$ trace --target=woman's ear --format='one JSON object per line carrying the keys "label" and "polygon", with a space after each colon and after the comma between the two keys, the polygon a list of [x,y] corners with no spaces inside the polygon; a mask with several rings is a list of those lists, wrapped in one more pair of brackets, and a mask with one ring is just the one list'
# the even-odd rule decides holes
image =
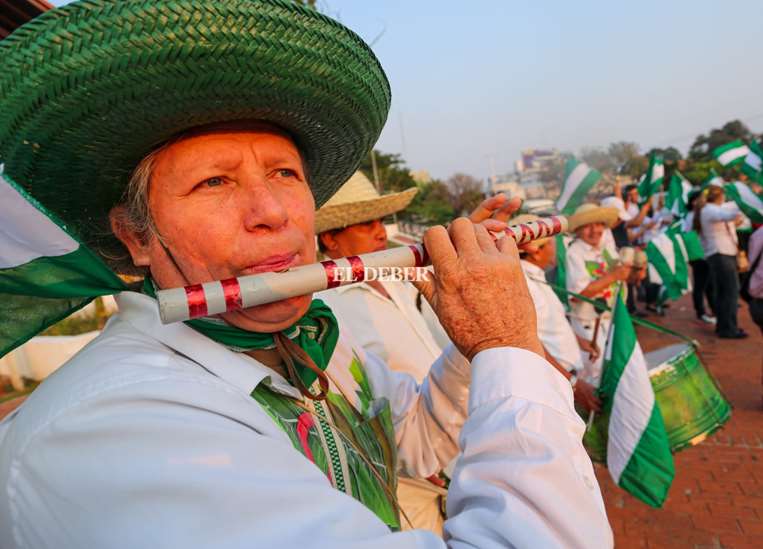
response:
{"label": "woman's ear", "polygon": [[334,235],[333,231],[327,231],[318,235],[319,240],[321,243],[324,250],[329,251],[336,251],[338,248],[338,243]]}
{"label": "woman's ear", "polygon": [[114,234],[128,250],[132,258],[134,265],[140,267],[150,265],[149,243],[145,240],[145,235],[136,232],[129,221],[127,212],[127,208],[123,205],[118,205],[111,209],[109,213],[109,217],[111,228]]}

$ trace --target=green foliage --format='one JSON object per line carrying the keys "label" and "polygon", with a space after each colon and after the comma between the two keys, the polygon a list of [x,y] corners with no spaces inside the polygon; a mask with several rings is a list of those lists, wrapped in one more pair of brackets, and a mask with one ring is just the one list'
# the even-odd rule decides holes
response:
{"label": "green foliage", "polygon": [[709,160],[691,160],[686,162],[685,166],[681,172],[693,185],[700,185],[709,177],[711,169],[720,173],[722,169],[719,163],[713,159]]}
{"label": "green foliage", "polygon": [[448,188],[442,181],[437,180],[433,180],[419,186],[419,191],[411,204],[400,216],[422,224],[444,224],[450,222],[454,217],[454,210],[451,204],[450,195]]}
{"label": "green foliage", "polygon": [[[384,193],[401,191],[416,186],[416,183],[410,174],[409,168],[406,165],[400,154],[388,154],[374,150],[376,157],[376,164],[382,191]],[[370,152],[364,159],[359,168],[371,181],[375,183],[371,156]]]}
{"label": "green foliage", "polygon": [[456,173],[447,180],[447,185],[449,192],[451,205],[456,216],[467,215],[477,207],[484,198],[482,183],[474,177],[461,173]]}
{"label": "green foliage", "polygon": [[739,120],[733,120],[728,122],[720,129],[716,128],[712,129],[708,134],[701,134],[695,140],[689,151],[689,159],[697,161],[710,160],[713,150],[720,146],[724,145],[737,139],[741,139],[748,142],[754,139],[754,136],[747,126]]}

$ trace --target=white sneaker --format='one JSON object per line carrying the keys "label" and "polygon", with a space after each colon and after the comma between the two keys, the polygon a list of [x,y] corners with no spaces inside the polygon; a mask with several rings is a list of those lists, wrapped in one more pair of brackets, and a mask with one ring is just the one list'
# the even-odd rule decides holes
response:
{"label": "white sneaker", "polygon": [[717,323],[717,318],[712,316],[705,314],[700,317],[700,319],[704,322],[709,324],[716,325]]}

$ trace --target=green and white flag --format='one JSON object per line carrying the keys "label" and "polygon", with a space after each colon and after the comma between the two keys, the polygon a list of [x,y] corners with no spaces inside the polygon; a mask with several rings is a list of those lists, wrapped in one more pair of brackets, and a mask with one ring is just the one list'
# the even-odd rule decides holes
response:
{"label": "green and white flag", "polygon": [[662,156],[653,152],[650,156],[647,171],[638,186],[638,191],[643,203],[654,194],[660,191],[662,187],[664,179],[664,164]]}
{"label": "green and white flag", "polygon": [[573,157],[570,157],[565,164],[564,179],[560,195],[556,203],[556,207],[558,211],[565,215],[572,214],[578,206],[582,203],[585,196],[601,177],[599,172],[591,168],[585,162],[580,162]]}
{"label": "green and white flag", "polygon": [[724,187],[726,182],[715,170],[711,168],[708,176],[702,183],[700,188],[703,190],[709,186],[712,185]]}
{"label": "green and white flag", "polygon": [[607,458],[607,467],[615,483],[642,501],[654,507],[661,507],[665,500],[675,474],[674,464],[662,416],[649,378],[646,362],[625,304],[618,293],[605,354],[604,370],[598,392],[602,399],[604,412],[610,414],[608,429]]}
{"label": "green and white flag", "polygon": [[5,174],[0,165],[0,218],[2,222],[0,229],[0,301],[4,305],[0,309],[0,358],[43,330],[84,306],[97,296],[112,294],[126,289],[125,284],[90,250],[66,230],[65,226]]}
{"label": "green and white flag", "polygon": [[745,215],[750,218],[751,222],[757,224],[763,223],[763,199],[755,194],[747,184],[738,181],[729,183],[724,186],[726,197],[734,201]]}
{"label": "green and white flag", "polygon": [[668,231],[659,235],[651,240],[645,250],[649,263],[649,271],[650,281],[664,286],[664,297],[673,300],[680,298],[683,294],[691,290],[691,284],[688,267],[689,255],[683,239],[677,235]]}
{"label": "green and white flag", "polygon": [[742,172],[746,174],[751,180],[761,183],[763,183],[763,151],[756,141],[752,141],[749,146],[750,151],[746,157],[744,162],[741,167]]}
{"label": "green and white flag", "polygon": [[724,145],[720,146],[713,150],[712,155],[722,166],[727,167],[734,166],[745,161],[745,159],[750,152],[749,148],[741,139],[730,142]]}
{"label": "green and white flag", "polygon": [[673,174],[668,189],[665,205],[676,217],[684,217],[688,211],[688,196],[692,189],[692,185],[681,173],[676,170]]}

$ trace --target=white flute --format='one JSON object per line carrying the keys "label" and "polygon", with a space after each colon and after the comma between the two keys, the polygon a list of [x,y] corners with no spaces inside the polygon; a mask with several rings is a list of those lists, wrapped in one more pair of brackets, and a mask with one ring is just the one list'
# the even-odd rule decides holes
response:
{"label": "white flute", "polygon": [[[422,267],[429,265],[429,259],[422,243],[300,266],[282,272],[270,272],[157,291],[157,298],[162,322],[166,324],[258,306],[343,285],[361,282],[366,279],[366,272],[395,269],[400,272],[404,269]],[[549,216],[531,222],[510,226],[504,231],[520,245],[537,239],[550,237],[567,230],[568,222],[564,216]]]}

